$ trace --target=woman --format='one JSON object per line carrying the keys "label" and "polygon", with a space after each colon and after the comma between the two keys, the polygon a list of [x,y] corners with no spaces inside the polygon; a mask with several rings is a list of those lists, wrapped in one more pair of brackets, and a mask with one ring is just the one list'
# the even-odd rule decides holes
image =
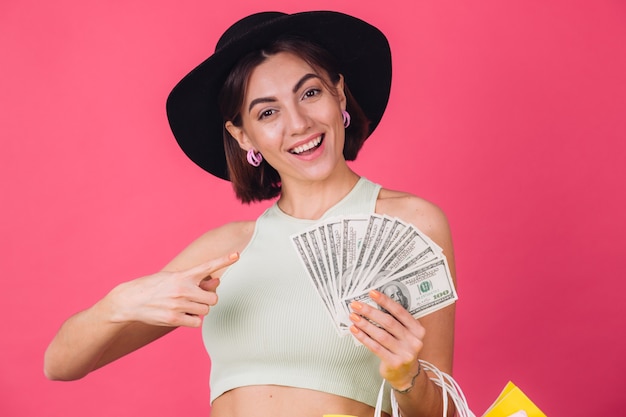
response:
{"label": "woman", "polygon": [[[49,379],[74,380],[164,335],[179,326],[203,327],[203,337],[212,360],[211,392],[212,416],[316,416],[341,413],[363,417],[373,415],[379,387],[384,378],[392,389],[403,417],[442,415],[442,394],[417,359],[425,360],[450,374],[453,354],[454,304],[417,320],[398,303],[379,291],[369,293],[380,309],[358,301],[351,304],[352,337],[338,338],[290,243],[289,236],[331,216],[373,212],[396,217],[417,227],[443,248],[454,276],[452,244],[445,216],[436,206],[412,195],[382,188],[351,171],[346,162],[355,158],[361,146],[379,122],[388,99],[391,71],[389,47],[383,33],[365,22],[337,12],[311,12],[289,15],[271,12],[251,15],[232,25],[221,38],[213,55],[190,73],[173,90],[168,100],[168,115],[174,135],[187,155],[207,172],[232,181],[235,193],[244,202],[279,198],[257,221],[233,222],[206,233],[170,262],[161,272],[121,284],[92,307],[67,319],[50,345],[45,355],[45,372]],[[391,414],[388,395],[383,410]]]}

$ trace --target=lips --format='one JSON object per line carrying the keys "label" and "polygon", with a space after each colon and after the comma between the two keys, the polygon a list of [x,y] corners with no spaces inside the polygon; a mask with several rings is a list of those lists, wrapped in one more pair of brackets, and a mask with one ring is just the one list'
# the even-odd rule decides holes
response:
{"label": "lips", "polygon": [[321,135],[301,145],[295,147],[289,150],[290,153],[297,155],[299,155],[316,148],[319,147],[323,140],[323,135]]}

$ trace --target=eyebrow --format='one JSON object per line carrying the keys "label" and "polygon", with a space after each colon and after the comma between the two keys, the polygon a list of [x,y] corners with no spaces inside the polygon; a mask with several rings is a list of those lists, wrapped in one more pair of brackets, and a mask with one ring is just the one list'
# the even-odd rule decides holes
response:
{"label": "eyebrow", "polygon": [[[300,89],[305,82],[312,78],[320,78],[319,75],[312,73],[306,73],[294,86],[291,92],[296,93]],[[263,97],[252,100],[249,106],[249,113],[255,105],[262,103],[274,102],[277,101],[275,97]]]}

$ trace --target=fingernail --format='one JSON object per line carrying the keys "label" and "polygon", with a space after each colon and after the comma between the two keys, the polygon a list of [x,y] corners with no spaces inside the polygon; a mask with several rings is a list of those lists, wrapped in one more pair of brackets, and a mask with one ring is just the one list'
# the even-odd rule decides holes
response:
{"label": "fingernail", "polygon": [[381,294],[379,291],[375,290],[371,290],[369,294],[372,299],[377,300],[380,298]]}
{"label": "fingernail", "polygon": [[360,302],[356,301],[353,301],[350,305],[353,310],[362,310],[363,306]]}
{"label": "fingernail", "polygon": [[357,335],[359,333],[359,329],[355,326],[350,326],[350,331],[355,335]]}
{"label": "fingernail", "polygon": [[359,322],[361,319],[362,318],[358,315],[354,313],[351,313],[350,316],[349,315],[351,321],[355,322]]}
{"label": "fingernail", "polygon": [[235,260],[239,258],[239,254],[236,252],[235,253],[231,253],[229,256],[230,261],[231,260]]}

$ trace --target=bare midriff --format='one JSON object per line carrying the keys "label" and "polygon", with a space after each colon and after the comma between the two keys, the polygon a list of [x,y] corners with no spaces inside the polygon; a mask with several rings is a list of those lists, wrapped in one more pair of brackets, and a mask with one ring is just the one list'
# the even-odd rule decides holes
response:
{"label": "bare midriff", "polygon": [[[213,403],[210,417],[292,417],[296,415],[300,417],[321,417],[326,414],[342,414],[363,417],[374,417],[374,408],[354,400],[323,392],[299,388],[271,385],[255,386],[240,387],[227,392],[216,399]],[[384,412],[382,416],[389,417]]]}

